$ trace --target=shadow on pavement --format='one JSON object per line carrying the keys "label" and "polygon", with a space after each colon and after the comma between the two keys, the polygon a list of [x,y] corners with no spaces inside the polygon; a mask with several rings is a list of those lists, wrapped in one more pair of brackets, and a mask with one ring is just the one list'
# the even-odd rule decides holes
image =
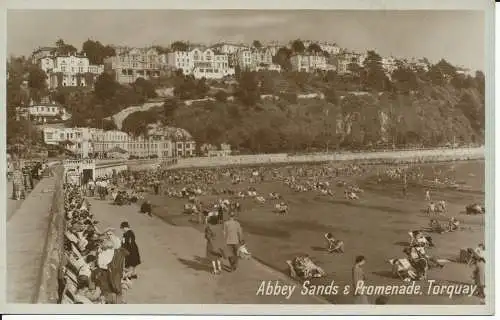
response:
{"label": "shadow on pavement", "polygon": [[187,267],[196,271],[202,271],[209,272],[211,271],[211,267],[209,263],[206,258],[195,256],[193,260],[181,259],[183,258],[178,258],[179,261]]}
{"label": "shadow on pavement", "polygon": [[393,279],[396,279],[392,271],[386,270],[382,270],[384,271],[376,271],[371,273],[373,274],[382,277]]}

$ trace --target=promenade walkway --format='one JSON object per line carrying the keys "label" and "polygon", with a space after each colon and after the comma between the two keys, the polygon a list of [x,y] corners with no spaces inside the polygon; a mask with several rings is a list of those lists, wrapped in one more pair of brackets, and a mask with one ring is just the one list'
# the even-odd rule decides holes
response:
{"label": "promenade walkway", "polygon": [[[12,207],[8,208],[8,219],[6,228],[7,274],[7,302],[12,303],[33,303],[36,299],[40,283],[42,259],[44,254],[44,249],[50,222],[51,208],[56,182],[56,177],[42,179],[24,201],[20,202],[19,208]],[[13,203],[14,206],[19,203]]]}
{"label": "promenade walkway", "polygon": [[133,286],[125,296],[128,304],[213,304],[217,303],[234,304],[314,304],[326,303],[318,298],[299,295],[300,285],[288,300],[281,296],[256,296],[261,281],[279,281],[283,283],[291,284],[290,280],[280,273],[268,268],[253,260],[242,261],[238,270],[232,273],[225,272],[221,275],[217,276],[210,274],[210,269],[204,260],[205,252],[205,241],[203,235],[194,228],[169,225],[157,217],[150,217],[140,214],[137,206],[115,206],[106,201],[91,199],[92,210],[99,223],[100,230],[109,227],[118,229],[121,221],[128,221],[135,233],[140,251],[142,263],[138,268],[139,279],[134,281]]}

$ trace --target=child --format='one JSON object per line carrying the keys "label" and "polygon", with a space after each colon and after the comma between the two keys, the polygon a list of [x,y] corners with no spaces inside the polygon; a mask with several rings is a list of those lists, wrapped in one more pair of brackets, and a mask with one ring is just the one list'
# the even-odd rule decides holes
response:
{"label": "child", "polygon": [[243,240],[238,250],[238,255],[241,259],[245,259],[247,260],[251,258],[251,254],[248,250],[246,245],[244,241]]}
{"label": "child", "polygon": [[222,244],[223,238],[222,233],[219,229],[218,222],[218,216],[210,216],[207,221],[208,223],[205,229],[205,238],[207,242],[206,252],[207,258],[211,263],[213,270],[213,274],[217,275],[222,272],[222,265],[221,260],[224,256],[223,246]]}

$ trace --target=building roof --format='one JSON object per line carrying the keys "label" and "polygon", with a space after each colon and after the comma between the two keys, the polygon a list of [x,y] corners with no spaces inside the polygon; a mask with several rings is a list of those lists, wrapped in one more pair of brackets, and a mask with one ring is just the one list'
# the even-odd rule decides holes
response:
{"label": "building roof", "polygon": [[148,133],[150,135],[158,135],[167,137],[172,139],[173,140],[189,140],[193,139],[192,135],[186,130],[185,129],[173,127],[156,125],[157,124],[151,124]]}
{"label": "building roof", "polygon": [[110,153],[119,153],[123,154],[128,153],[127,151],[117,146],[114,147],[107,152]]}

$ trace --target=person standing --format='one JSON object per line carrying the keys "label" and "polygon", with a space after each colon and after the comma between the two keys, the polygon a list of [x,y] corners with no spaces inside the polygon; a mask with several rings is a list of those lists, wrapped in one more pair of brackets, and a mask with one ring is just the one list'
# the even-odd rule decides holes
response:
{"label": "person standing", "polygon": [[362,288],[365,284],[365,280],[366,280],[364,271],[362,267],[365,264],[366,260],[364,256],[361,255],[356,257],[354,265],[352,271],[353,280],[354,294],[354,304],[369,304],[367,296],[361,292],[357,292],[357,288]]}
{"label": "person standing", "polygon": [[139,251],[138,247],[135,240],[135,236],[134,232],[130,228],[129,223],[125,221],[121,223],[120,227],[123,231],[122,247],[127,250],[129,254],[125,260],[125,267],[129,278],[133,279],[137,279],[136,268],[141,262]]}
{"label": "person standing", "polygon": [[94,197],[95,184],[93,179],[89,179],[88,184],[88,196],[90,197]]}
{"label": "person standing", "polygon": [[474,282],[477,287],[477,291],[476,292],[477,296],[483,299],[485,298],[485,294],[484,290],[485,286],[485,259],[483,258],[478,258],[474,260],[475,264],[475,267],[473,272],[473,276]]}
{"label": "person standing", "polygon": [[224,236],[226,244],[228,251],[228,258],[230,265],[231,271],[235,271],[237,269],[238,261],[238,248],[240,244],[243,240],[242,235],[242,230],[241,226],[239,222],[235,220],[235,216],[234,212],[230,212],[228,220],[224,224]]}
{"label": "person standing", "polygon": [[427,201],[431,201],[430,190],[426,190],[425,195],[425,200]]}
{"label": "person standing", "polygon": [[13,173],[12,177],[13,189],[13,196],[14,200],[20,200],[22,197],[24,193],[24,187],[23,174],[20,168],[19,164],[16,164]]}
{"label": "person standing", "polygon": [[224,212],[223,205],[221,202],[218,207],[218,213],[217,217],[218,219],[218,223],[222,224],[224,221]]}

